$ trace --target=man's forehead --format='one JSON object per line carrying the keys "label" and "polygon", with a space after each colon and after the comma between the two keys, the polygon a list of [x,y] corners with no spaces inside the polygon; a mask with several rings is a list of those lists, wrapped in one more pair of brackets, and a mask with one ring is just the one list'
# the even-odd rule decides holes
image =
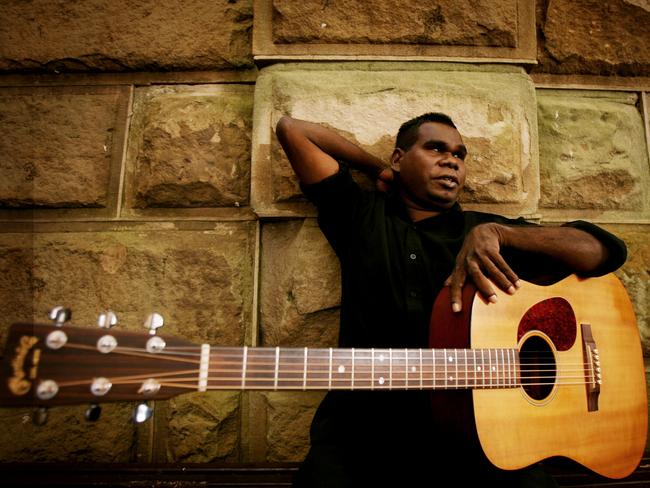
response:
{"label": "man's forehead", "polygon": [[418,142],[424,142],[432,139],[446,142],[451,145],[463,145],[463,141],[459,131],[448,125],[436,122],[425,122],[418,127]]}

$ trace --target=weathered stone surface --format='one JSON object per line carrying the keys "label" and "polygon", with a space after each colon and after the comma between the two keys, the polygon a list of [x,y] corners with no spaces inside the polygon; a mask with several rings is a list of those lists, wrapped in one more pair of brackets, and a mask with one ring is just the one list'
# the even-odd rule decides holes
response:
{"label": "weathered stone surface", "polygon": [[50,408],[47,423],[42,426],[36,426],[32,423],[31,416],[33,409],[0,409],[0,462],[117,462],[124,463],[134,461],[136,441],[135,424],[130,421],[133,405],[129,403],[103,405],[100,419],[95,422],[87,422],[83,415],[88,406],[72,406]]}
{"label": "weathered stone surface", "polygon": [[239,439],[240,392],[210,392],[204,394],[184,395],[171,400],[168,415],[167,450],[168,462],[193,462],[238,461]]}
{"label": "weathered stone surface", "polygon": [[267,462],[295,462],[302,461],[309,448],[309,428],[314,414],[324,395],[322,392],[296,393],[291,394],[270,392],[263,395],[266,401],[267,427]]}
{"label": "weathered stone surface", "polygon": [[109,308],[118,314],[121,328],[143,331],[142,324],[146,315],[156,310],[166,318],[163,334],[187,338],[195,342],[228,345],[242,345],[251,315],[255,224],[250,222],[215,224],[211,230],[193,231],[165,230],[163,226],[124,231],[51,233],[29,235],[23,234],[0,234],[0,267],[3,277],[0,283],[0,305],[4,311],[0,327],[1,341],[10,322],[44,320],[50,307],[57,304],[64,304],[73,309],[73,324],[94,326],[98,312]]}
{"label": "weathered stone surface", "polygon": [[1,88],[0,94],[0,207],[102,207],[107,205],[111,159],[115,150],[121,154],[121,147],[115,148],[116,138],[126,120],[119,120],[121,101],[125,93],[121,88],[86,87],[81,89],[72,87]]}
{"label": "weathered stone surface", "polygon": [[136,3],[127,1],[99,0],[76,2],[41,0],[26,2],[17,0],[3,2],[3,21],[0,25],[0,70],[99,71],[150,70],[205,70],[252,66],[250,35],[252,27],[252,0],[187,0],[181,4],[173,0],[147,0]]}
{"label": "weathered stone surface", "polygon": [[517,0],[485,1],[468,1],[440,0],[434,2],[408,4],[408,8],[400,0],[373,0],[362,2],[347,0],[337,2],[273,0],[273,37],[275,43],[317,43],[428,44],[515,47],[517,39]]}
{"label": "weathered stone surface", "polygon": [[304,346],[335,346],[338,332],[340,293],[340,270],[337,258],[313,219],[264,224],[262,237],[261,276],[261,341],[263,345]]}
{"label": "weathered stone surface", "polygon": [[648,237],[650,229],[648,225],[612,225],[604,226],[608,230],[624,240],[628,247],[628,259],[624,266],[615,273],[622,280],[632,300],[638,324],[645,356],[650,358],[650,281],[648,277],[650,273],[650,241]]}
{"label": "weathered stone surface", "polygon": [[354,65],[314,65],[310,66],[280,65],[265,69],[258,79],[256,101],[263,125],[256,126],[255,138],[261,148],[254,163],[257,167],[253,185],[272,185],[270,190],[256,189],[255,207],[270,212],[284,203],[301,200],[300,192],[288,162],[271,131],[281,116],[287,114],[332,128],[370,152],[388,162],[394,143],[394,137],[401,123],[424,112],[437,111],[448,113],[454,119],[469,149],[467,186],[462,202],[487,205],[496,204],[493,209],[514,213],[533,212],[536,208],[538,191],[536,110],[531,80],[518,69],[502,67],[482,68],[459,65],[435,65],[378,63],[374,64],[359,63]]}
{"label": "weathered stone surface", "polygon": [[650,185],[648,174],[648,162],[642,118],[635,105],[637,101],[636,94],[597,92],[582,92],[542,90],[538,92],[538,106],[540,133],[540,165],[541,197],[540,206],[550,208],[615,210],[643,212],[648,199],[647,195]]}
{"label": "weathered stone surface", "polygon": [[616,0],[604,2],[596,0],[537,0],[538,46],[538,58],[539,64],[533,71],[557,73],[576,73],[609,75],[616,74],[628,76],[633,75],[650,75],[650,2],[646,0]]}
{"label": "weathered stone surface", "polygon": [[134,105],[134,118],[130,135],[129,164],[132,168],[132,205],[136,207],[216,207],[248,205],[250,178],[250,140],[253,94],[253,87],[248,85],[201,85],[188,87],[145,88],[138,92]]}

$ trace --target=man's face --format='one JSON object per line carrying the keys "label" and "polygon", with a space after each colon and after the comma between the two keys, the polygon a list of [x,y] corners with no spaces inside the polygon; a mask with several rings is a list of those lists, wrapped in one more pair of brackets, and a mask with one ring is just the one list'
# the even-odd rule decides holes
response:
{"label": "man's face", "polygon": [[455,129],[444,124],[433,122],[427,122],[419,126],[417,141],[406,151],[397,148],[392,155],[392,169],[400,173],[400,190],[403,196],[412,203],[426,210],[436,210],[450,208],[456,201],[465,183],[466,171],[464,160],[467,152],[459,132]]}

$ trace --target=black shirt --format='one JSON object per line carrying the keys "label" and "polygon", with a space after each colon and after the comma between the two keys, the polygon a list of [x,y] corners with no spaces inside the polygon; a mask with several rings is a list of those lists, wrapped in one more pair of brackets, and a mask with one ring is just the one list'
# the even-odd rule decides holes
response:
{"label": "black shirt", "polygon": [[[466,235],[474,227],[482,223],[493,222],[511,225],[533,225],[522,219],[510,219],[492,214],[462,210],[458,204],[442,214],[416,222],[411,220],[399,195],[364,191],[354,182],[346,165],[341,163],[339,172],[314,185],[302,185],[303,192],[317,207],[319,225],[340,260],[342,276],[342,288],[339,347],[373,347],[412,348],[427,347],[430,316],[433,301],[451,272]],[[312,444],[337,445],[354,457],[362,452],[373,458],[386,454],[386,446],[394,446],[390,455],[401,455],[410,460],[417,454],[414,448],[416,436],[435,436],[429,421],[431,416],[428,393],[419,391],[395,392],[337,392],[329,392],[316,413],[311,430]],[[604,230],[590,223],[579,221],[565,224],[585,230],[598,238],[609,249],[609,259],[592,275],[601,275],[613,271],[625,261],[626,251],[624,243]],[[567,272],[547,258],[503,249],[504,259],[522,279],[529,279],[542,271],[554,269],[559,273]]]}

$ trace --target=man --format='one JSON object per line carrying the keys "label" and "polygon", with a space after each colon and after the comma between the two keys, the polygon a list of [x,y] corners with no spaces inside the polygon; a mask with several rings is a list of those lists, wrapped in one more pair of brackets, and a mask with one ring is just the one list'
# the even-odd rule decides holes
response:
{"label": "man", "polygon": [[[449,286],[452,311],[462,310],[461,288],[470,279],[488,300],[495,301],[494,285],[513,295],[522,284],[520,278],[533,279],[543,272],[557,277],[574,272],[584,275],[606,274],[622,264],[627,254],[623,243],[607,232],[586,222],[574,222],[561,227],[543,227],[484,213],[462,211],[457,201],[465,182],[467,150],[452,120],[444,114],[428,113],[404,123],[400,128],[389,166],[331,131],[316,124],[284,117],[278,122],[276,132],[307,197],[318,207],[319,225],[340,259],[342,275],[341,321],[339,339],[340,347],[411,348],[427,347],[429,316],[435,297],[444,285]],[[431,413],[429,393],[420,391],[344,392],[329,392],[315,415],[311,430],[311,449],[297,477],[296,486],[419,486],[423,477],[431,481],[422,485],[431,486],[451,476],[458,482],[478,481],[506,486],[555,486],[553,480],[537,467],[515,472],[502,472],[457,439],[441,438]],[[381,192],[362,191],[351,178],[348,166],[362,171],[377,180]]]}

